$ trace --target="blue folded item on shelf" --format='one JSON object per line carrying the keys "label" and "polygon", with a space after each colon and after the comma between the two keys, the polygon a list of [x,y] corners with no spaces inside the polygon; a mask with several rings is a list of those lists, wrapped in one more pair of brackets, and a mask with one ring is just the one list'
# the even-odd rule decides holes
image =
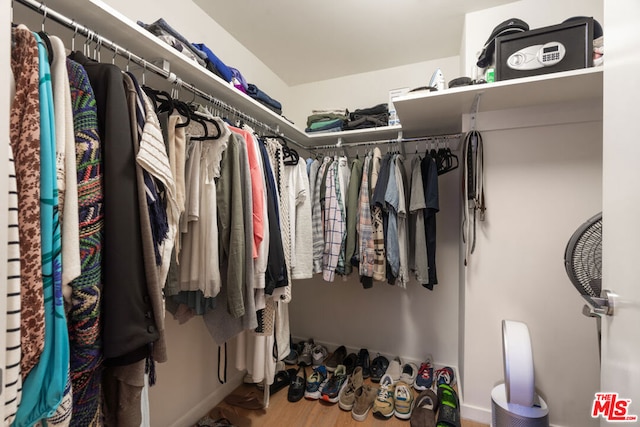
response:
{"label": "blue folded item on shelf", "polygon": [[247,94],[251,97],[262,103],[268,107],[279,114],[283,113],[282,112],[282,107],[281,103],[271,97],[259,89],[256,85],[252,84],[248,84],[247,90]]}
{"label": "blue folded item on shelf", "polygon": [[212,52],[205,44],[201,43],[193,43],[192,46],[197,49],[205,53],[206,57],[221,77],[228,82],[232,82],[231,81],[233,77],[233,73],[230,67],[229,67]]}

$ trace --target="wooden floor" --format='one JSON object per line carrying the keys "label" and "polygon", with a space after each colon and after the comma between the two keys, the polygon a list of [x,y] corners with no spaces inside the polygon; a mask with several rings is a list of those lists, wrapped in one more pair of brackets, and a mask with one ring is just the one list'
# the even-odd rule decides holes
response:
{"label": "wooden floor", "polygon": [[[215,420],[220,415],[228,417],[238,427],[360,427],[370,426],[375,427],[409,427],[409,421],[404,421],[394,417],[387,420],[375,419],[370,412],[365,422],[359,422],[353,419],[350,412],[341,410],[337,404],[329,404],[323,401],[313,401],[304,399],[293,404],[287,400],[287,389],[285,388],[270,397],[269,407],[265,410],[249,410],[236,407],[223,402],[211,412]],[[242,385],[232,394],[243,395],[254,393],[261,398],[261,391],[257,389],[255,385]],[[462,427],[488,427],[487,425],[467,420],[462,420]]]}

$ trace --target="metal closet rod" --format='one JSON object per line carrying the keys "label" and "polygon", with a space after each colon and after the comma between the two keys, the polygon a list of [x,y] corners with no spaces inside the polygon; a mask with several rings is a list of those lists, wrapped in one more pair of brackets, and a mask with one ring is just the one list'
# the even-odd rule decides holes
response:
{"label": "metal closet rod", "polygon": [[401,138],[366,141],[353,143],[343,142],[340,144],[331,144],[311,147],[314,149],[319,150],[340,149],[345,148],[386,144],[395,144],[400,143],[430,141],[436,142],[438,141],[459,140],[463,135],[459,133],[457,134],[450,134],[444,135],[423,137],[407,138]]}
{"label": "metal closet rod", "polygon": [[276,129],[252,117],[191,84],[186,82],[180,78],[174,73],[163,69],[148,61],[88,28],[78,23],[74,20],[50,8],[44,3],[31,0],[13,0],[44,16],[43,25],[46,19],[51,19],[73,30],[74,34],[79,33],[96,43],[98,47],[105,46],[113,51],[117,55],[119,55],[131,62],[135,63],[143,68],[143,70],[148,70],[166,79],[170,82],[175,84],[179,88],[184,88],[198,96],[209,101],[233,114],[285,139],[287,141],[303,149],[309,148],[282,134]]}

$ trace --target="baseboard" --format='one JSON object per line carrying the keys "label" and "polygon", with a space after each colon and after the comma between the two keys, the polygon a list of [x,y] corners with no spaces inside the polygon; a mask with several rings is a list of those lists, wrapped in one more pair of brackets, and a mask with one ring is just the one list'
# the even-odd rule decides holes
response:
{"label": "baseboard", "polygon": [[491,425],[491,421],[492,415],[490,409],[486,408],[479,407],[462,403],[461,406],[461,418],[466,419],[485,424]]}
{"label": "baseboard", "polygon": [[204,398],[190,410],[173,423],[170,427],[185,427],[192,426],[205,414],[220,403],[226,396],[230,394],[243,383],[244,372],[234,371],[236,373],[223,385],[222,385],[209,395]]}

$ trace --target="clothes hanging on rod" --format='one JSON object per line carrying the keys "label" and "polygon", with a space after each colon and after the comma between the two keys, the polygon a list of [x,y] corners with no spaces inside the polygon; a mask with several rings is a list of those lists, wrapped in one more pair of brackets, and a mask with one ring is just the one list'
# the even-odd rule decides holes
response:
{"label": "clothes hanging on rod", "polygon": [[[137,395],[146,371],[151,385],[155,382],[154,363],[166,361],[162,291],[166,277],[180,277],[180,269],[174,270],[179,253],[185,269],[193,263],[185,249],[190,237],[202,234],[189,229],[177,235],[181,209],[189,224],[196,218],[207,229],[220,222],[224,227],[218,238],[207,239],[216,249],[218,240],[222,242],[221,266],[199,270],[198,284],[204,271],[223,271],[213,317],[203,319],[221,343],[244,330],[259,331],[286,356],[288,352],[288,313],[285,304],[291,300],[291,278],[311,278],[312,258],[298,255],[311,254],[310,222],[311,210],[306,164],[286,146],[288,139],[259,141],[254,130],[246,126],[232,129],[204,107],[193,105],[185,110],[172,100],[166,99],[171,108],[156,114],[157,100],[152,101],[131,74],[124,73],[113,64],[100,63],[77,51],[68,59],[54,52],[53,58],[63,60],[70,102],[57,102],[59,117],[72,117],[73,131],[46,126],[52,135],[74,135],[72,171],[61,158],[56,168],[50,155],[51,184],[75,177],[76,190],[65,184],[65,200],[71,200],[70,191],[77,192],[80,268],[79,277],[71,279],[67,313],[58,315],[71,337],[70,356],[50,345],[51,338],[44,334],[42,355],[56,355],[52,360],[69,366],[73,397],[66,382],[67,369],[55,369],[59,376],[57,396],[68,396],[68,405],[50,404],[47,414],[56,409],[68,411],[47,420],[52,426],[71,416],[71,425],[96,425],[102,413],[114,425],[139,424],[140,414],[136,411],[122,412],[124,395]],[[29,81],[38,82],[38,64],[47,63],[45,47],[38,58],[35,51],[21,54],[33,64],[33,78],[26,80],[19,75],[17,91],[21,109],[39,101],[37,88],[29,93]],[[273,216],[253,202],[253,196],[267,195],[264,176],[267,169],[271,170]],[[25,171],[45,157],[37,151],[28,152],[26,143],[20,146],[17,168]],[[265,366],[261,380],[272,383],[271,350],[264,346],[253,362]],[[27,390],[17,408],[29,420],[44,419],[42,414],[29,410],[31,398]],[[269,242],[280,242],[283,262],[272,262]],[[252,232],[259,219],[273,229],[269,237]],[[268,132],[278,132],[224,104],[217,105],[231,109],[235,115],[257,123]],[[45,384],[25,369],[17,371],[29,383]],[[74,275],[71,264],[62,264],[57,273]],[[61,282],[55,288],[58,309],[62,308]],[[28,217],[18,230],[23,235],[33,224]],[[24,187],[18,193],[18,204],[29,201]],[[15,103],[12,117],[27,125]],[[192,176],[191,166],[198,172],[196,180],[185,182],[185,172]],[[64,208],[73,209],[73,204],[53,203],[51,210]],[[12,134],[12,147],[22,135],[28,137],[28,132]],[[205,210],[193,210],[191,194]],[[51,358],[42,356],[33,369],[39,375],[39,363]],[[21,63],[12,70],[23,72],[29,69]],[[124,406],[139,408],[134,398]],[[22,62],[16,42],[14,57]],[[109,238],[103,243],[103,222]],[[42,186],[34,175],[34,187]],[[33,271],[41,272],[40,265],[34,265]],[[39,303],[20,308],[38,308]],[[238,328],[225,326],[237,321]],[[229,221],[219,221],[220,214]],[[218,101],[209,97],[210,105]]]}
{"label": "clothes hanging on rod", "polygon": [[[176,83],[181,87],[208,101],[216,106],[225,110],[245,121],[268,132],[280,135],[279,130],[261,121],[254,118],[223,101],[193,85],[171,72],[157,66],[107,38],[86,27],[40,2],[33,0],[15,0],[19,3],[27,7],[31,10],[44,15],[45,19],[50,19],[57,22],[74,31],[74,34],[80,34],[87,37],[87,42],[95,41],[97,46],[97,53],[104,46],[123,58],[127,59],[128,63],[132,63],[136,64],[146,71],[149,71],[157,75],[166,79],[172,83]],[[280,136],[298,147],[306,149],[303,145],[285,135]]]}
{"label": "clothes hanging on rod", "polygon": [[[321,159],[310,159],[308,171],[312,192],[312,225],[314,256],[314,273],[322,273],[325,281],[333,281],[336,274],[343,276],[348,274],[357,266],[363,288],[371,288],[375,281],[406,287],[412,277],[431,291],[438,282],[436,264],[436,215],[439,210],[438,195],[438,162],[427,149],[423,156],[415,156],[407,172],[404,155],[391,151],[384,154],[376,144],[362,162],[357,156],[348,168],[346,157],[325,156]],[[346,171],[341,174],[337,173],[342,164]],[[339,191],[346,184],[347,192]],[[346,212],[342,208],[342,202],[346,207]]]}

